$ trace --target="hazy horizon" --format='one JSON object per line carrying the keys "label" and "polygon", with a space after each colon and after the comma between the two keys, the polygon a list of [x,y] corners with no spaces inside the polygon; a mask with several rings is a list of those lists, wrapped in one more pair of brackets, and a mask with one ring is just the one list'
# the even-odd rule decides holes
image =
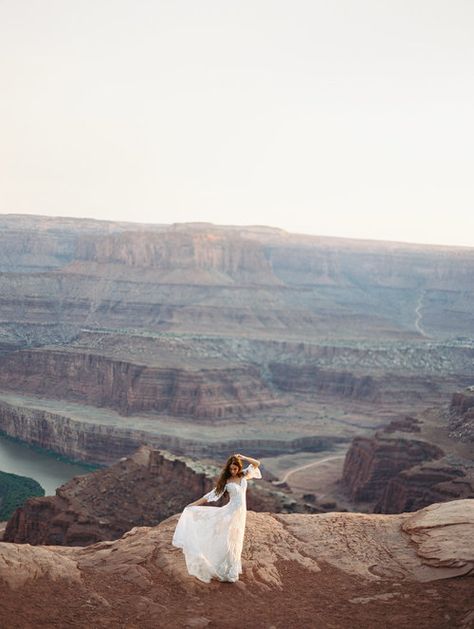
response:
{"label": "hazy horizon", "polygon": [[164,226],[195,224],[208,224],[215,227],[244,228],[264,228],[282,230],[289,234],[307,236],[312,236],[331,239],[342,239],[375,242],[399,243],[401,244],[440,247],[466,248],[469,249],[474,248],[474,245],[451,244],[428,242],[421,242],[405,240],[385,239],[348,236],[343,236],[335,234],[326,234],[310,232],[300,232],[283,228],[276,225],[256,223],[218,223],[209,221],[195,220],[187,221],[159,222],[149,221],[127,220],[107,218],[99,218],[95,216],[86,216],[51,214],[39,214],[35,212],[0,212],[0,216],[16,215],[35,216],[40,217],[64,219],[91,220],[128,223],[135,225],[166,225]]}
{"label": "hazy horizon", "polygon": [[314,0],[242,0],[235,4],[206,0],[196,3],[191,0],[86,0],[76,3],[4,0],[0,5],[0,213],[29,214],[149,223],[207,222],[224,225],[267,225],[291,232],[334,237],[440,245],[474,246],[474,37],[474,5],[461,0],[363,1],[335,0],[332,4]]}

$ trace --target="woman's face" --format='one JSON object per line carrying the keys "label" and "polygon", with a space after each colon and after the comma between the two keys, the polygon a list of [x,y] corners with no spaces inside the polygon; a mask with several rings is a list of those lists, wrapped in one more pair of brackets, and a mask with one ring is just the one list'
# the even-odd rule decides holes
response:
{"label": "woman's face", "polygon": [[229,470],[232,476],[235,476],[239,471],[239,466],[233,463],[229,466]]}

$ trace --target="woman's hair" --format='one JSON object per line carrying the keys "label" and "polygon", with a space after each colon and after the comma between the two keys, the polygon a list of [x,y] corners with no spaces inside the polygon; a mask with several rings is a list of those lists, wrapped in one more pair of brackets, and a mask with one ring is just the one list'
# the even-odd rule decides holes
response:
{"label": "woman's hair", "polygon": [[233,463],[239,467],[238,475],[241,476],[242,474],[242,460],[232,454],[227,460],[220,475],[216,485],[216,493],[218,494],[224,490],[228,478],[232,476],[230,472],[230,467]]}

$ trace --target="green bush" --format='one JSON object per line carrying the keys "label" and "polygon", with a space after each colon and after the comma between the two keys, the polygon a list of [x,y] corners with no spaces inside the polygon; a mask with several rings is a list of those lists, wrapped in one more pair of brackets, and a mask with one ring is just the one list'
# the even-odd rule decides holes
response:
{"label": "green bush", "polygon": [[45,496],[45,491],[39,483],[33,479],[10,473],[0,471],[0,521],[8,520],[16,509],[24,504],[27,499],[33,496]]}

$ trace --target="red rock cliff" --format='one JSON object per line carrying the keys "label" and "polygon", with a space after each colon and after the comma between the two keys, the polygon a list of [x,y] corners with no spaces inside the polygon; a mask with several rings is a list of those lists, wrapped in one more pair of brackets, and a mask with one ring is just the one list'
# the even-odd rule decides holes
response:
{"label": "red rock cliff", "polygon": [[359,376],[347,371],[325,370],[313,365],[296,365],[276,363],[271,363],[269,366],[275,386],[284,391],[311,393],[323,392],[330,395],[360,399],[367,399],[372,400],[376,397],[378,392],[375,380],[370,376]]}
{"label": "red rock cliff", "polygon": [[359,437],[354,439],[351,446],[346,455],[343,471],[342,482],[346,488],[352,500],[370,502],[379,500],[385,492],[388,482],[402,471],[408,469],[421,462],[442,457],[444,453],[440,448],[424,441],[416,439],[409,439],[395,434],[389,436],[381,431],[371,438]]}
{"label": "red rock cliff", "polygon": [[0,357],[0,386],[13,390],[18,390],[60,399],[69,399],[94,405],[112,408],[125,415],[146,411],[156,411],[178,416],[189,416],[199,418],[216,418],[235,415],[275,405],[277,401],[274,395],[261,378],[259,370],[252,366],[230,368],[190,370],[175,368],[159,368],[118,360],[92,353],[50,349],[36,349],[13,352]]}
{"label": "red rock cliff", "polygon": [[464,441],[474,441],[474,392],[466,391],[462,392],[457,392],[453,394],[449,410],[449,426],[451,435]]}
{"label": "red rock cliff", "polygon": [[[149,231],[133,231],[111,234],[104,237],[82,237],[77,246],[77,258],[97,264],[120,264],[127,267],[150,268],[166,273],[169,280],[180,283],[191,283],[193,278],[207,284],[225,284],[236,282],[255,284],[281,284],[275,275],[260,243],[241,237],[236,234],[209,228],[185,231],[181,230],[154,233]],[[75,264],[70,270],[82,268],[80,264]]]}
{"label": "red rock cliff", "polygon": [[450,465],[445,459],[427,462],[402,471],[389,481],[382,495],[374,507],[374,513],[401,513],[407,511],[413,511],[434,503],[466,498],[474,498],[474,466],[468,467]]}

